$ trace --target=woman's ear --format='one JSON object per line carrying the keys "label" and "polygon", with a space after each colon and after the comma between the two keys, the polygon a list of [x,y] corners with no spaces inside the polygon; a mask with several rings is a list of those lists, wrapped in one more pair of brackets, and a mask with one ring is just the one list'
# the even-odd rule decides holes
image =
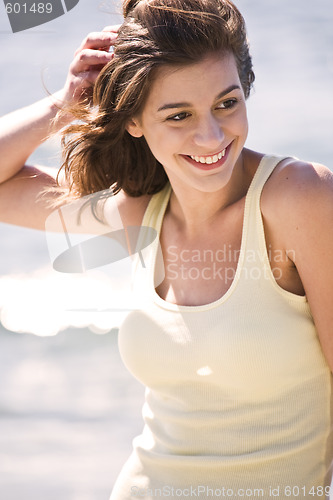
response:
{"label": "woman's ear", "polygon": [[132,118],[127,122],[126,129],[128,133],[134,137],[138,138],[143,136],[143,133],[141,128],[137,120],[137,119]]}

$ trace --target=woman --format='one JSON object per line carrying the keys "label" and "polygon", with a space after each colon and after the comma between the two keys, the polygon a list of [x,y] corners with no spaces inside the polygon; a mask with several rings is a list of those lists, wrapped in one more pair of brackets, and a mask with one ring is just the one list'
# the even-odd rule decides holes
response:
{"label": "woman", "polygon": [[[333,290],[332,174],[327,168],[290,158],[271,157],[244,148],[247,135],[246,99],[254,79],[243,19],[230,0],[128,0],[124,2],[124,24],[119,28],[88,36],[74,57],[65,88],[53,97],[3,119],[0,210],[4,221],[41,228],[50,211],[50,199],[64,201],[60,189],[49,189],[47,196],[38,196],[55,182],[36,169],[21,166],[48,133],[59,103],[84,121],[69,127],[64,166],[66,188],[75,197],[105,190],[112,184],[124,226],[151,226],[159,233],[166,278],[160,283],[154,278],[158,265],[156,261],[146,286],[150,299],[144,309],[130,313],[119,331],[119,350],[128,369],[147,386],[143,415],[145,424],[142,435],[135,439],[133,452],[120,474],[110,499],[185,497],[309,498],[329,496],[333,457],[332,424],[333,315],[331,305]],[[93,108],[88,110],[84,100],[95,79]],[[56,129],[73,118],[63,113],[53,125]],[[110,217],[108,199],[105,204],[105,217]],[[82,103],[73,108],[71,97]],[[114,44],[114,56],[107,51]]]}

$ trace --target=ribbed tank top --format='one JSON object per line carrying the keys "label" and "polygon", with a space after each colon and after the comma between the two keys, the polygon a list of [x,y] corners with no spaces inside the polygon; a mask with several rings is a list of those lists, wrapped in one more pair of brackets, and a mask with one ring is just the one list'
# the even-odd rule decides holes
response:
{"label": "ribbed tank top", "polygon": [[[148,299],[141,310],[132,311],[123,322],[119,332],[119,348],[124,363],[134,376],[147,387],[143,409],[144,427],[142,434],[133,440],[133,452],[119,475],[110,500],[173,498],[197,498],[201,500],[213,498],[328,498],[332,471],[333,435],[332,375],[323,355],[306,297],[296,295],[282,289],[275,281],[269,262],[260,207],[260,197],[264,184],[282,158],[266,155],[261,161],[249,188],[245,202],[241,247],[235,277],[229,290],[219,299],[209,304],[197,306],[182,306],[169,303],[159,297],[154,288],[152,265],[147,282]],[[152,197],[143,220],[143,225],[154,227],[159,234],[171,191],[168,184],[163,190]]]}

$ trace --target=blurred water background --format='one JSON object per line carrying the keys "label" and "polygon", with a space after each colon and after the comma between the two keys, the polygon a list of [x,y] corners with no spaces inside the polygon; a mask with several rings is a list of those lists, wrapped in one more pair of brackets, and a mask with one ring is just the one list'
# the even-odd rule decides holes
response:
{"label": "blurred water background", "polygon": [[[122,313],[87,311],[118,304],[128,307],[125,298],[118,295],[124,283],[121,277],[111,277],[107,268],[82,275],[61,275],[52,269],[44,233],[1,224],[0,232],[0,500],[19,500],[26,498],[37,500],[107,500],[118,472],[130,452],[132,439],[141,429],[141,408],[144,388],[131,378],[121,363],[117,349],[117,329]],[[246,18],[256,73],[255,90],[248,103],[250,126],[248,146],[257,150],[321,162],[333,169],[333,2],[328,0],[237,0],[237,4]],[[98,30],[109,24],[121,22],[121,3],[80,0],[79,4],[67,14],[45,25],[12,35],[3,4],[0,5],[0,115],[45,97],[45,87],[51,92],[61,87],[74,51],[88,32]],[[41,147],[31,158],[31,162],[57,167],[59,163],[59,141],[54,139]],[[86,309],[85,312],[68,312],[74,308]]]}

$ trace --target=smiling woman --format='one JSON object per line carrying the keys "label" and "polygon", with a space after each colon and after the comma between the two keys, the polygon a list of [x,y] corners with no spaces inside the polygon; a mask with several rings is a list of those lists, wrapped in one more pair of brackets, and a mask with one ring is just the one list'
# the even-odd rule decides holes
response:
{"label": "smiling woman", "polygon": [[[152,266],[143,273],[139,264],[135,281],[146,300],[141,309],[130,312],[119,330],[119,351],[130,372],[147,387],[143,410],[144,432],[134,440],[132,454],[123,467],[111,495],[111,500],[128,500],[136,495],[147,500],[169,496],[206,498],[218,496],[278,498],[329,496],[333,456],[333,400],[332,387],[333,351],[332,313],[333,285],[333,176],[326,167],[245,149],[248,127],[246,104],[254,78],[243,19],[230,0],[124,0],[124,24],[86,37],[73,60],[65,87],[56,96],[3,119],[1,133],[5,162],[2,171],[0,211],[4,220],[40,225],[50,210],[50,200],[58,206],[68,201],[68,194],[78,197],[103,190],[103,217],[112,224],[111,196],[115,195],[123,226],[152,227],[161,240],[152,244]],[[53,120],[58,127],[79,118],[65,130],[64,186],[60,187],[36,168],[22,167],[28,152],[40,144]],[[64,110],[55,118],[57,111],[56,98]],[[114,54],[107,52],[113,44]],[[145,248],[143,233],[140,243]]]}
{"label": "smiling woman", "polygon": [[[168,180],[165,174],[165,166],[156,155],[145,135],[131,126],[134,118],[142,114],[144,108],[156,106],[148,112],[160,113],[156,120],[180,121],[180,114],[167,116],[161,113],[180,101],[179,89],[184,82],[182,103],[188,103],[188,95],[185,90],[189,83],[189,77],[183,74],[181,84],[178,76],[176,89],[171,86],[175,84],[172,74],[182,68],[202,62],[210,56],[216,60],[215,75],[210,72],[210,78],[219,78],[221,73],[230,70],[234,73],[226,87],[216,81],[216,94],[209,96],[211,105],[223,107],[221,94],[235,86],[239,87],[238,96],[242,102],[248,97],[254,78],[251,59],[242,18],[238,10],[233,8],[229,2],[217,3],[209,2],[207,9],[204,2],[200,2],[200,11],[197,3],[177,1],[169,3],[140,2],[131,10],[131,2],[124,4],[125,21],[119,31],[114,47],[114,58],[102,71],[94,90],[94,99],[99,107],[99,113],[93,122],[96,127],[84,126],[70,129],[72,133],[85,134],[68,143],[64,168],[73,189],[83,194],[107,188],[111,183],[116,192],[121,188],[133,196],[151,194],[160,190]],[[210,65],[209,61],[202,67],[196,67],[195,82],[201,81]],[[157,102],[151,103],[160,91],[160,86],[168,72],[170,81],[163,84],[164,94]],[[225,58],[224,69],[216,67]],[[214,149],[208,152],[218,153],[224,148]],[[224,106],[231,108],[230,99]],[[204,77],[207,90],[208,77]],[[202,156],[210,156],[203,152]]]}

